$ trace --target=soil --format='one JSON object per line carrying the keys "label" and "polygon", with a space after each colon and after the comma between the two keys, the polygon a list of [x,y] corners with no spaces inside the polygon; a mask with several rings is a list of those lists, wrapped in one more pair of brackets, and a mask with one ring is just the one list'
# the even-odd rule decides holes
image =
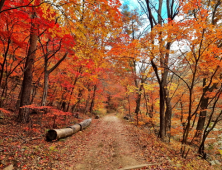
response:
{"label": "soil", "polygon": [[85,153],[84,159],[72,166],[68,169],[84,170],[87,169],[106,170],[110,169],[111,170],[120,168],[128,166],[132,166],[146,163],[145,162],[145,158],[141,154],[141,148],[135,146],[132,139],[127,127],[128,125],[114,115],[108,115],[99,120],[97,124],[93,126],[92,133],[89,138],[87,144],[79,148],[80,153]]}

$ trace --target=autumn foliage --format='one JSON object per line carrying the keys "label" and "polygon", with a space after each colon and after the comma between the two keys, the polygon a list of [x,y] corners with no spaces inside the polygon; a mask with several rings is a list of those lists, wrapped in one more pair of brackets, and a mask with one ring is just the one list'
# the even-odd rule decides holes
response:
{"label": "autumn foliage", "polygon": [[[43,126],[42,122],[49,119],[49,124],[44,128],[51,128],[60,127],[67,124],[67,120],[79,114],[90,116],[102,115],[112,112],[116,112],[123,117],[127,116],[132,124],[150,128],[164,143],[181,142],[180,153],[184,159],[195,153],[206,159],[212,143],[207,140],[210,136],[216,140],[215,135],[221,132],[222,108],[221,95],[222,91],[221,76],[222,65],[221,57],[222,53],[221,2],[216,0],[166,1],[159,1],[156,5],[148,1],[139,1],[142,10],[134,11],[122,6],[119,0],[80,0],[42,1],[38,0],[8,1],[2,1],[0,5],[0,113],[6,118],[8,114],[12,119],[20,123],[22,127],[38,133]],[[214,154],[221,158],[222,148],[215,143]]]}

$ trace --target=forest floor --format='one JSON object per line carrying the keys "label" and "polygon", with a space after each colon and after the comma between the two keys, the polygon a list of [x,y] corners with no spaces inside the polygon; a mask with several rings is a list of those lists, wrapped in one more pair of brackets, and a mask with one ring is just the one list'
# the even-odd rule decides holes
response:
{"label": "forest floor", "polygon": [[131,136],[136,134],[130,134],[129,130],[126,125],[123,124],[121,120],[117,117],[113,115],[108,115],[101,119],[96,125],[92,125],[94,129],[89,136],[88,141],[85,146],[81,146],[78,151],[82,154],[85,154],[84,158],[77,162],[69,169],[76,169],[80,170],[91,169],[99,169],[103,170],[108,169],[116,169],[128,166],[138,165],[146,163],[146,159],[141,151],[142,149],[141,147],[134,145],[133,139]]}
{"label": "forest floor", "polygon": [[193,155],[188,156],[186,159],[181,158],[179,151],[179,146],[176,148],[161,142],[155,135],[146,129],[137,127],[124,120],[120,119],[115,114],[111,114],[99,119],[93,119],[91,125],[86,129],[75,134],[70,137],[56,141],[50,142],[45,141],[44,135],[29,133],[28,138],[26,133],[22,133],[17,124],[10,123],[11,125],[6,124],[0,128],[0,133],[4,138],[0,142],[0,169],[10,165],[14,167],[14,169],[45,169],[90,170],[103,170],[128,169],[125,167],[142,165],[140,169],[190,169],[216,169],[206,162]]}

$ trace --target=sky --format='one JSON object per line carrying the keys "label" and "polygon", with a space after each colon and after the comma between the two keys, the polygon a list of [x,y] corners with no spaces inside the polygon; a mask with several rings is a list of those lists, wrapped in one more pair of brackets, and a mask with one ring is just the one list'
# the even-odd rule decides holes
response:
{"label": "sky", "polygon": [[[139,2],[138,4],[138,0],[121,0],[119,1],[123,4],[121,5],[127,5],[129,6],[129,10],[131,11],[135,9],[136,9],[140,10],[136,12],[140,12],[138,13],[142,12],[142,7],[141,9]],[[165,2],[163,5],[163,9],[162,14],[163,16],[161,17],[165,18],[167,17],[166,14],[167,14],[166,11]],[[156,9],[158,8],[157,4],[158,6],[158,1],[156,2],[154,1],[153,5],[156,5]],[[155,16],[154,14],[154,17],[157,17],[157,15]]]}
{"label": "sky", "polygon": [[[129,6],[129,10],[139,9],[139,10],[138,12],[140,13],[139,11],[141,11],[142,13],[142,7],[141,9],[139,2],[138,4],[138,0],[121,0],[119,1],[123,4],[121,5],[127,5]],[[163,3],[162,14],[162,18],[165,19],[167,18],[167,12],[166,3]],[[158,1],[150,1],[154,3],[152,4],[155,5],[157,10],[158,8]],[[157,15],[155,16],[155,15],[154,13],[154,17],[156,17],[157,17]]]}
{"label": "sky", "polygon": [[121,0],[119,1],[123,4],[121,5],[126,5],[127,4],[129,6],[130,10],[131,10],[135,9],[139,7],[138,1],[136,0]]}

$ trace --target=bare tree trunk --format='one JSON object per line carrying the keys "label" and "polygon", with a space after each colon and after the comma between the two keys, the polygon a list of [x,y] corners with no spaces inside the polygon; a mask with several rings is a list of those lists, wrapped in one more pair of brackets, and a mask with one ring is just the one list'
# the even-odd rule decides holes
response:
{"label": "bare tree trunk", "polygon": [[[88,112],[88,108],[90,99],[90,93],[88,92],[88,94],[85,106],[84,114],[86,114]],[[87,87],[88,91],[91,90],[89,88],[89,83]]]}
{"label": "bare tree trunk", "polygon": [[72,108],[72,112],[73,114],[76,110],[76,109],[80,102],[82,95],[83,88],[81,91],[79,88],[78,99],[77,101]]}
{"label": "bare tree trunk", "polygon": [[19,110],[21,99],[22,89],[22,85],[17,99],[16,106],[16,110]]}
{"label": "bare tree trunk", "polygon": [[42,99],[42,106],[45,106],[47,101],[48,88],[49,74],[57,68],[60,64],[66,57],[68,54],[69,53],[65,53],[65,55],[54,65],[51,69],[47,70],[48,63],[48,59],[47,57],[49,56],[45,56],[45,64],[44,79],[44,89]]}
{"label": "bare tree trunk", "polygon": [[[219,115],[217,115],[216,119],[213,124],[214,125],[210,125],[212,121],[212,116],[213,118],[214,112],[215,110],[213,109],[209,117],[209,119],[205,128],[203,132],[203,137],[201,143],[199,147],[198,153],[205,159],[206,159],[205,147],[205,143],[206,139],[211,131],[212,131],[219,121],[221,121],[221,119],[219,119],[222,115],[222,111],[220,111]],[[217,103],[219,98],[221,94],[221,88],[218,97],[214,103],[213,106],[215,109],[216,103]]]}
{"label": "bare tree trunk", "polygon": [[[203,97],[201,101],[200,107],[201,109],[197,125],[196,130],[197,130],[195,136],[195,138],[199,139],[197,140],[200,141],[201,136],[204,129],[204,126],[207,112],[206,110],[208,106],[208,102],[209,98],[204,96]],[[206,84],[206,78],[204,78],[203,81],[203,88]],[[203,93],[205,93],[207,89],[205,87],[203,90]]]}
{"label": "bare tree trunk", "polygon": [[45,106],[46,105],[47,99],[48,90],[48,86],[49,72],[47,71],[45,71],[44,76],[44,87],[42,99],[42,104],[40,105]]}
{"label": "bare tree trunk", "polygon": [[[166,142],[170,142],[170,137],[171,125],[172,109],[171,104],[171,100],[169,96],[170,94],[169,95],[169,90],[167,89],[168,81],[167,82],[168,72],[169,72],[167,68],[165,67],[168,66],[169,60],[169,53],[166,53],[164,59],[163,64],[162,62],[164,69],[164,71],[162,75],[162,81],[163,85],[162,85],[164,93],[165,106],[166,108],[164,115],[165,113],[165,137],[164,141]],[[169,50],[170,50],[171,44],[170,42],[167,42],[166,49]]]}
{"label": "bare tree trunk", "polygon": [[128,95],[127,97],[128,101],[128,105],[129,113],[128,113],[131,118],[131,111],[130,100],[130,96]]}
{"label": "bare tree trunk", "polygon": [[8,39],[7,46],[5,53],[3,54],[4,58],[3,63],[1,65],[2,70],[1,68],[0,78],[0,86],[2,86],[2,82],[4,70],[5,65],[7,61],[7,58],[10,45],[11,41],[12,40]]}
{"label": "bare tree trunk", "polygon": [[[203,96],[203,98],[201,100],[200,108],[201,108],[199,117],[196,129],[195,138],[199,141],[203,132],[206,118],[207,113],[206,109],[208,108],[208,104],[209,98],[205,96]],[[211,88],[204,87],[206,86],[206,82],[207,80],[205,77],[203,80],[203,93],[206,93],[207,91],[211,92],[216,88],[217,84],[213,84]]]}
{"label": "bare tree trunk", "polygon": [[0,3],[0,12],[1,12],[5,2],[5,0],[1,0]]}
{"label": "bare tree trunk", "polygon": [[[8,80],[8,75],[5,80],[4,87],[3,85],[2,91],[0,103],[0,107],[1,107],[5,104],[3,104],[6,98],[7,98],[7,94]],[[4,98],[4,96],[5,96],[5,97]]]}
{"label": "bare tree trunk", "polygon": [[97,85],[94,85],[94,89],[92,98],[89,110],[90,113],[92,113],[94,105],[95,96],[97,87]]}
{"label": "bare tree trunk", "polygon": [[[37,43],[38,37],[37,31],[37,27],[36,25],[32,23],[31,29],[30,32],[30,43],[27,57],[25,65],[23,81],[22,86],[22,91],[21,96],[20,107],[22,107],[26,105],[30,105],[30,98],[32,86],[32,80],[33,64],[35,59],[35,55]],[[27,109],[22,109],[20,108],[18,117],[18,121],[24,123],[28,122],[29,120],[29,111],[28,113]],[[35,12],[33,12],[32,17],[33,18],[37,17],[36,16]]]}
{"label": "bare tree trunk", "polygon": [[69,110],[71,99],[75,86],[78,79],[78,76],[76,76],[74,81],[73,86],[71,90],[70,97],[68,102],[66,111],[68,112]]}
{"label": "bare tree trunk", "polygon": [[[151,62],[153,68],[158,81],[159,87],[159,93],[160,101],[159,105],[160,109],[160,129],[159,136],[161,140],[166,141],[166,132],[167,128],[169,131],[170,125],[171,111],[170,101],[166,96],[165,92],[165,88],[167,88],[167,82],[168,70],[166,69],[167,65],[168,67],[169,53],[164,54],[164,52],[160,51],[161,53],[160,59],[160,63],[156,65],[156,60],[152,59]],[[154,8],[151,0],[147,0],[143,3],[139,2],[143,9],[146,9],[147,17],[148,20],[151,27],[151,31],[157,25],[162,25],[163,23],[162,12],[162,8],[166,8],[166,11],[169,19],[173,20],[178,13],[177,9],[177,5],[175,1],[173,0],[168,0],[164,1],[162,0],[158,0],[158,9],[154,10],[153,11]],[[162,39],[161,41],[161,39],[162,33],[159,33],[160,41],[159,39],[160,49],[164,46]],[[170,51],[170,47],[171,43],[169,41],[166,45],[166,49]],[[165,69],[161,71],[161,75],[159,71],[157,65],[160,65],[161,68],[165,68]],[[154,43],[154,38],[151,38],[152,42],[153,45]],[[165,110],[165,105],[166,107],[166,113]]]}
{"label": "bare tree trunk", "polygon": [[137,93],[138,93],[137,96],[136,103],[136,107],[135,112],[137,120],[136,119],[137,122],[137,126],[139,123],[139,116],[138,118],[140,110],[140,105],[142,94],[143,86],[143,82],[141,82],[139,90]]}
{"label": "bare tree trunk", "polygon": [[162,82],[160,85],[160,89],[159,94],[160,92],[159,96],[160,94],[160,107],[159,105],[160,109],[160,129],[159,136],[161,139],[161,140],[165,141],[166,134],[165,119],[165,102],[164,95],[165,97],[164,91],[164,87],[162,87]]}
{"label": "bare tree trunk", "polygon": [[152,115],[153,109],[153,104],[150,108],[148,105],[149,100],[146,95],[145,88],[143,88],[144,90],[144,96],[146,108],[146,115],[147,115],[151,118],[153,117],[153,113]]}
{"label": "bare tree trunk", "polygon": [[166,94],[165,97],[166,105],[165,118],[166,134],[166,135],[168,138],[168,142],[170,142],[171,132],[171,122],[172,112],[171,101],[169,97],[169,92],[166,88],[165,93]]}

